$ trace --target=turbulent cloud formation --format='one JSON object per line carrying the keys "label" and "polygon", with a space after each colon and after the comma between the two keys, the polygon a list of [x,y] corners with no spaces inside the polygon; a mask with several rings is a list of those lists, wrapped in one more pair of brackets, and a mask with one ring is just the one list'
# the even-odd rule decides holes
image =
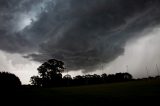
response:
{"label": "turbulent cloud formation", "polygon": [[153,28],[160,24],[160,4],[159,0],[91,0],[33,0],[1,0],[0,3],[0,49],[12,53],[19,53],[23,55],[27,58],[31,58],[35,61],[43,62],[50,58],[54,58],[62,60],[65,62],[69,70],[84,70],[84,72],[94,71],[99,68],[99,64],[105,64],[111,62],[124,53],[125,49],[126,42],[131,39],[140,37],[140,33],[147,28]]}

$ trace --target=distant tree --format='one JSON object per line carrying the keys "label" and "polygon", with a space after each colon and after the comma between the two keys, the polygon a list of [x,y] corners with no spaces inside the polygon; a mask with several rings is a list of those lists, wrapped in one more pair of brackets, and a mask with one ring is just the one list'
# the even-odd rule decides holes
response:
{"label": "distant tree", "polygon": [[75,76],[73,79],[73,81],[74,85],[81,85],[85,84],[85,78],[83,76],[77,75],[79,76]]}
{"label": "distant tree", "polygon": [[101,80],[101,76],[96,74],[95,75],[94,73],[93,78],[94,83],[101,83],[102,81]]}
{"label": "distant tree", "polygon": [[71,85],[72,81],[72,79],[71,75],[68,74],[64,76],[63,79],[63,85],[67,86]]}
{"label": "distant tree", "polygon": [[133,79],[132,75],[128,73],[124,73],[124,79],[127,80],[132,80]]}
{"label": "distant tree", "polygon": [[105,73],[104,73],[100,76],[105,79],[106,77],[107,79],[107,74]]}
{"label": "distant tree", "polygon": [[41,82],[43,82],[41,80],[43,79],[38,76],[32,76],[30,80],[31,84],[37,86],[42,86]]}
{"label": "distant tree", "polygon": [[132,75],[128,73],[116,73],[114,77],[116,78],[114,78],[116,82],[117,81],[128,81],[132,79]]}
{"label": "distant tree", "polygon": [[101,76],[102,81],[103,83],[107,82],[108,77],[106,73],[103,73]]}
{"label": "distant tree", "polygon": [[68,74],[64,76],[63,79],[72,79],[71,75]]}
{"label": "distant tree", "polygon": [[21,86],[21,82],[19,78],[15,75],[11,73],[7,72],[0,72],[0,88],[11,88],[20,87]]}
{"label": "distant tree", "polygon": [[90,74],[84,76],[85,80],[85,84],[96,84],[101,83],[101,79],[100,75],[95,74],[93,75],[88,75]]}
{"label": "distant tree", "polygon": [[41,77],[33,76],[31,79],[31,83],[35,85],[36,84],[40,85],[44,87],[49,86],[59,86],[61,84],[62,78],[62,74],[61,74],[64,70],[64,62],[54,59],[52,59],[48,60],[49,61],[43,63],[42,65],[37,68],[38,72],[40,76]]}

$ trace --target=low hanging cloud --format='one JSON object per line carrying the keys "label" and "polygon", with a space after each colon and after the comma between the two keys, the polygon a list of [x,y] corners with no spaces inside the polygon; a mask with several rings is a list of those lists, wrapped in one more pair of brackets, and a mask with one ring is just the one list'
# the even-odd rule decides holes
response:
{"label": "low hanging cloud", "polygon": [[95,0],[47,0],[36,0],[32,2],[34,0],[14,0],[11,2],[6,0],[2,0],[5,5],[0,6],[1,12],[0,22],[3,23],[0,27],[0,49],[12,53],[19,53],[25,55],[26,58],[32,58],[34,61],[43,62],[51,58],[55,58],[64,61],[67,66],[68,70],[84,70],[84,72],[94,71],[99,68],[99,64],[105,64],[109,63],[114,60],[125,52],[125,46],[127,41],[133,38],[137,38],[141,36],[139,33],[148,28],[154,28],[160,24],[160,4],[159,0]]}

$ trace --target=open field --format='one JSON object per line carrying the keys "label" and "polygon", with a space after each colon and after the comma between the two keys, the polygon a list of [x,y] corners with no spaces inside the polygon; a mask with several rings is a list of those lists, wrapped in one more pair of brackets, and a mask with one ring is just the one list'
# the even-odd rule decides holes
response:
{"label": "open field", "polygon": [[91,106],[89,105],[95,106],[113,104],[124,104],[122,105],[131,104],[136,104],[134,105],[141,104],[153,104],[151,105],[158,103],[160,99],[160,80],[149,80],[141,81],[143,80],[139,81],[135,81],[118,83],[107,84],[95,85],[83,86],[71,87],[51,88],[43,88],[25,89],[21,89],[7,92],[3,92],[3,97],[1,94],[2,99],[1,100],[13,101],[13,103],[17,104],[21,102],[23,102],[20,104],[25,104],[31,105],[29,104],[57,106],[61,105],[70,106],[85,106],[83,105]]}

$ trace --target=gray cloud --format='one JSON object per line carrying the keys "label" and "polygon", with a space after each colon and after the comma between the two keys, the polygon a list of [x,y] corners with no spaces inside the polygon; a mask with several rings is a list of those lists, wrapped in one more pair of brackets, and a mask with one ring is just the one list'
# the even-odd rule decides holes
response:
{"label": "gray cloud", "polygon": [[[33,0],[35,1],[29,0],[11,0],[13,1],[7,0],[1,0],[0,3],[0,42],[0,49],[8,52],[17,53],[24,53],[33,52],[36,48],[28,37],[30,33],[29,32],[25,34],[24,28],[28,27],[27,24],[32,24],[34,23],[34,19],[35,19],[40,15],[43,10],[45,3],[45,1],[39,0]],[[31,23],[26,23],[29,22]],[[31,22],[32,20],[33,22]]]}
{"label": "gray cloud", "polygon": [[[82,69],[86,71],[92,71],[98,68],[99,64],[109,63],[124,53],[125,49],[124,48],[126,41],[134,37],[139,37],[137,33],[139,33],[146,28],[150,27],[154,27],[159,24],[160,20],[160,14],[159,10],[160,2],[157,0],[148,1],[148,0],[97,0],[51,0],[47,2],[44,0],[36,0],[32,3],[31,0],[25,0],[17,2],[19,6],[13,4],[15,9],[11,15],[1,16],[0,21],[4,23],[5,26],[1,25],[0,28],[1,37],[2,39],[0,43],[1,44],[0,49],[10,52],[18,52],[20,53],[39,52],[35,54],[31,53],[25,57],[30,57],[34,60],[42,62],[50,58],[56,58],[64,61],[67,65],[70,70],[77,70]],[[29,14],[29,18],[33,21],[29,25],[25,27],[22,30],[15,33],[15,21],[18,22],[15,18],[17,14]],[[6,3],[12,4],[12,2],[4,2],[5,5],[0,6],[0,8],[7,8],[2,11],[11,13],[11,11],[7,9],[8,4]],[[16,47],[16,50],[12,49]]]}

